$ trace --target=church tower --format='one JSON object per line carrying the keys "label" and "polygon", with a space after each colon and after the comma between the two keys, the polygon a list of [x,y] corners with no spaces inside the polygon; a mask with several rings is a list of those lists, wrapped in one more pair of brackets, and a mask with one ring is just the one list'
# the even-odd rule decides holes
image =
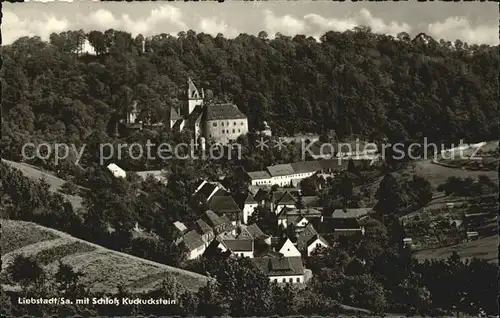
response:
{"label": "church tower", "polygon": [[204,96],[204,94],[203,89],[201,95],[198,90],[191,79],[192,78],[188,78],[188,83],[187,100],[185,101],[185,105],[182,116],[183,115],[185,117],[190,116],[188,115],[192,113],[196,106],[201,105],[203,104]]}

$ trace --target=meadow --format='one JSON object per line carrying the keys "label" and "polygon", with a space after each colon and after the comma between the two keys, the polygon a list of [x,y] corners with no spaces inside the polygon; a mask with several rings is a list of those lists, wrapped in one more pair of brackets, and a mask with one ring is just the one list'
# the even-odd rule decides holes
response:
{"label": "meadow", "polygon": [[172,275],[185,289],[195,291],[206,284],[209,278],[202,275],[143,259],[130,255],[110,250],[95,244],[81,240],[59,231],[28,222],[0,219],[0,223],[2,227],[2,275],[0,275],[0,282],[4,285],[15,287],[5,274],[5,270],[15,257],[20,254],[34,258],[39,261],[46,271],[53,274],[57,270],[59,262],[70,265],[78,272],[83,274],[82,281],[85,285],[95,291],[114,293],[118,291],[118,286],[121,285],[134,292],[145,292],[160,285],[163,279]]}

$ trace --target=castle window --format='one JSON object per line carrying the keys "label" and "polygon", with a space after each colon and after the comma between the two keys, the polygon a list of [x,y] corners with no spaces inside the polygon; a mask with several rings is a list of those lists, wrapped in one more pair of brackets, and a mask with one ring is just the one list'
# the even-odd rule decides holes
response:
{"label": "castle window", "polygon": [[225,130],[222,130],[222,133],[225,133]]}
{"label": "castle window", "polygon": [[300,278],[298,278],[296,279],[297,283],[300,283]]}
{"label": "castle window", "polygon": [[240,133],[240,129],[238,129],[238,133]]}
{"label": "castle window", "polygon": [[222,122],[221,125],[224,126],[224,122]]}
{"label": "castle window", "polygon": [[239,124],[243,126],[244,124],[244,122],[242,122]]}
{"label": "castle window", "polygon": [[235,129],[233,129],[232,132],[235,133]]}
{"label": "castle window", "polygon": [[233,125],[236,125],[236,122],[233,122]]}
{"label": "castle window", "polygon": [[215,121],[213,124],[213,127],[217,127],[217,123]]}

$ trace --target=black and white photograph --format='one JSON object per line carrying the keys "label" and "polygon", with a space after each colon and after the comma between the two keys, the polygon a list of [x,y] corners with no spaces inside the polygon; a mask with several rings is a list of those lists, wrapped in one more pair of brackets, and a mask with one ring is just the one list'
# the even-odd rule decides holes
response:
{"label": "black and white photograph", "polygon": [[498,317],[499,283],[498,259],[499,161],[499,11],[497,2],[436,2],[234,1],[29,1],[1,4],[1,148],[0,177],[1,317],[410,317]]}

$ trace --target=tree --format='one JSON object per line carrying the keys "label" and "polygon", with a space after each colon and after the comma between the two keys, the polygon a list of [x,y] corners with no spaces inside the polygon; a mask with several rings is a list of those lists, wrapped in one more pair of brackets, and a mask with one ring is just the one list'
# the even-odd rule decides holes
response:
{"label": "tree", "polygon": [[208,282],[206,286],[202,287],[197,294],[199,301],[197,314],[206,316],[211,317],[223,316],[229,314],[229,304],[222,294],[219,291],[219,284],[212,282]]}
{"label": "tree", "polygon": [[35,259],[21,255],[17,255],[14,259],[11,265],[7,268],[7,272],[9,276],[14,282],[18,282],[26,287],[34,285],[38,285],[42,283],[45,277],[45,274],[43,269],[40,265]]}
{"label": "tree", "polygon": [[71,181],[67,181],[69,182],[65,182],[61,187],[60,191],[63,193],[71,195],[75,195],[78,194],[79,189],[77,185]]}
{"label": "tree", "polygon": [[401,207],[402,203],[402,191],[395,177],[391,174],[387,174],[382,180],[376,193],[375,196],[378,201],[373,209],[382,216],[385,215],[393,215],[398,213]]}
{"label": "tree", "polygon": [[296,314],[299,308],[297,306],[297,301],[298,293],[295,287],[289,284],[287,284],[283,287],[273,283],[272,288],[273,299],[272,302],[274,309],[271,311],[275,314],[282,316],[287,316]]}
{"label": "tree", "polygon": [[308,177],[310,178],[306,178],[300,181],[300,185],[301,193],[303,196],[312,196],[316,195],[317,187],[315,181],[312,177]]}

